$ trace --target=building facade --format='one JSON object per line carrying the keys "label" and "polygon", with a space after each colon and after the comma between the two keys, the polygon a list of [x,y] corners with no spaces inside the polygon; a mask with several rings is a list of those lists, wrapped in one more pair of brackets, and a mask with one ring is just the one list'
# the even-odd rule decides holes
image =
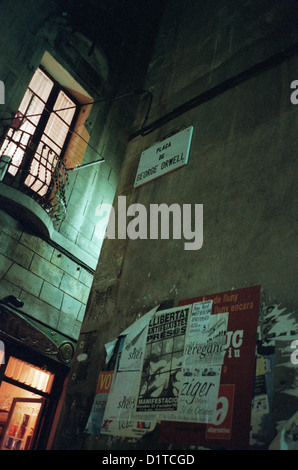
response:
{"label": "building facade", "polygon": [[[56,80],[62,82],[61,66],[75,81],[66,91],[76,90],[73,98],[89,116],[79,115],[78,127],[68,142],[64,160],[67,169],[77,168],[68,172],[69,183],[65,198],[67,209],[64,219],[56,221],[55,228],[41,233],[28,233],[25,222],[2,206],[1,296],[14,295],[22,300],[28,314],[76,343],[62,400],[48,447],[55,449],[154,449],[202,447],[229,448],[268,447],[286,421],[297,411],[297,367],[290,359],[290,345],[297,336],[297,326],[294,249],[295,245],[295,181],[297,137],[297,109],[294,96],[297,77],[297,34],[295,23],[297,12],[295,2],[258,2],[251,0],[239,5],[232,1],[166,1],[162,12],[152,6],[154,30],[150,43],[154,48],[148,67],[143,55],[147,50],[149,34],[145,29],[135,39],[135,53],[126,52],[127,62],[110,53],[115,45],[112,40],[102,49],[106,35],[92,42],[86,31],[64,30],[65,12],[61,12],[55,27],[48,11],[25,31],[38,44],[30,56],[29,38],[13,56],[9,30],[18,21],[16,14],[7,25],[7,43],[4,42],[1,80],[5,83],[5,114],[17,111],[34,71],[40,67]],[[258,300],[254,300],[254,320],[240,319],[241,332],[254,323],[248,346],[254,352],[257,342],[266,339],[267,343],[259,345],[258,355],[272,361],[272,370],[282,364],[289,382],[275,374],[273,386],[261,395],[260,404],[265,403],[265,412],[258,416],[253,408],[254,426],[251,436],[248,422],[243,442],[235,442],[232,434],[209,445],[205,435],[198,430],[195,439],[185,432],[172,435],[164,421],[158,417],[154,429],[143,437],[127,438],[127,434],[86,432],[100,373],[116,365],[107,363],[107,346],[152,309],[169,309],[211,297],[215,306],[218,295],[231,301],[256,286],[260,286]],[[150,236],[150,207],[163,204],[168,207],[191,208],[190,218],[180,219],[174,231],[175,221],[169,222],[169,233]],[[188,160],[171,172],[170,166],[177,163],[182,154],[169,152],[181,134],[190,129]],[[168,171],[157,175],[155,165],[146,167],[136,185],[141,157],[148,152],[153,162],[152,149]],[[252,374],[243,377],[243,382],[251,393],[245,400],[250,403],[254,392],[254,354],[246,359]],[[107,217],[97,207],[107,209],[113,202],[107,239],[102,242],[98,236],[106,227]],[[241,428],[240,396],[233,409],[234,420]],[[122,96],[135,90],[139,92],[112,102],[101,101],[106,95]],[[74,157],[70,149],[83,140],[86,150]],[[77,170],[78,166],[103,158],[106,162]],[[147,18],[148,9],[141,9],[138,19]],[[268,424],[266,434],[262,434],[261,420]],[[230,318],[235,309],[224,305]],[[144,208],[147,218],[136,218]],[[7,173],[1,185],[9,186]],[[214,314],[225,313],[218,309]]]}
{"label": "building facade", "polygon": [[[102,236],[97,230],[96,208],[101,204],[112,204],[128,137],[142,90],[143,65],[138,64],[139,51],[127,58],[125,41],[120,30],[117,37],[110,25],[113,12],[104,5],[98,6],[95,1],[88,6],[72,3],[31,1],[14,3],[13,8],[8,2],[1,6],[2,30],[0,59],[1,93],[0,126],[1,139],[0,226],[0,258],[1,340],[5,348],[5,360],[1,369],[2,391],[0,388],[1,430],[12,412],[15,397],[35,396],[32,383],[20,382],[16,375],[8,376],[5,370],[17,359],[24,370],[30,366],[48,370],[56,376],[52,390],[37,392],[38,397],[51,404],[44,407],[46,427],[39,442],[31,438],[30,446],[45,447],[55,420],[54,411],[60,398],[64,382],[68,377],[102,243]],[[20,441],[3,434],[1,446],[5,448],[24,447],[27,434]],[[112,33],[105,43],[93,37],[95,32],[100,36],[106,28]],[[50,348],[45,350],[42,343],[51,340]],[[112,38],[114,47],[107,47]],[[121,72],[125,59],[125,73]],[[141,61],[147,63],[142,54]]]}

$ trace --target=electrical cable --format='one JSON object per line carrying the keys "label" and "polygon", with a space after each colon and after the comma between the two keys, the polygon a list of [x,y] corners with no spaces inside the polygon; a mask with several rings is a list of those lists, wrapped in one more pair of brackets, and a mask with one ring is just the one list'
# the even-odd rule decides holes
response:
{"label": "electrical cable", "polygon": [[[149,94],[152,98],[152,94],[150,91],[146,90],[134,90],[136,91],[132,91],[124,93],[123,94],[110,97],[107,97],[96,100],[90,102],[79,104],[80,109],[81,108],[87,106],[94,105],[100,103],[111,101],[114,101],[118,99],[121,99],[130,95],[135,94],[139,95],[140,94]],[[52,112],[56,114],[63,111],[68,110],[75,108],[77,108],[77,106],[72,106],[64,108],[63,108],[51,111]],[[29,118],[34,117],[41,116],[42,112],[38,114],[24,115],[23,118]],[[0,122],[5,121],[14,120],[15,116],[13,117],[8,117],[0,118]],[[147,110],[146,114],[146,118],[148,116],[149,110]],[[49,110],[45,109],[46,111],[50,112]],[[150,103],[151,103],[152,99],[151,97]]]}
{"label": "electrical cable", "polygon": [[[86,106],[94,105],[105,102],[118,100],[126,97],[132,95],[138,95],[147,94],[149,97],[149,102],[145,117],[142,125],[142,129],[144,127],[147,121],[151,107],[153,96],[149,90],[138,89],[133,91],[128,92],[118,95],[109,97],[105,97],[91,102],[79,104],[78,107],[82,108]],[[91,148],[95,153],[101,157],[100,162],[104,161],[104,157],[88,142],[80,135],[74,130],[72,130],[71,133],[75,134],[83,140],[89,148]],[[49,111],[46,107],[43,112],[46,111],[49,113],[53,113],[60,117],[58,113],[63,111],[72,109],[78,106],[72,106],[54,110]],[[39,113],[37,114],[23,115],[21,124],[27,119],[40,116],[44,113]],[[16,118],[15,117],[4,118],[0,118],[0,122],[5,121],[12,121]],[[27,109],[30,108],[28,104]]]}

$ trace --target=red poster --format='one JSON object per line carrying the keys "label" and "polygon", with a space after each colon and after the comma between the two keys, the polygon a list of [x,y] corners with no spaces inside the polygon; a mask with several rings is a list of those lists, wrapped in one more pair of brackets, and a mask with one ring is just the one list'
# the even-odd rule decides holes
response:
{"label": "red poster", "polygon": [[97,385],[96,394],[103,393],[109,393],[112,381],[113,375],[113,371],[101,371],[99,376]]}
{"label": "red poster", "polygon": [[217,424],[184,423],[180,422],[161,422],[160,443],[169,444],[206,446],[212,448],[245,449],[249,446],[250,423],[255,363],[255,352],[260,299],[260,286],[246,288],[179,301],[179,306],[186,305],[205,300],[213,300],[212,314],[229,312],[225,357],[222,369],[217,408]]}
{"label": "red poster", "polygon": [[217,407],[217,420],[216,424],[207,424],[205,437],[208,439],[231,439],[233,417],[234,401],[234,395],[235,385],[220,385],[219,390],[218,400]]}

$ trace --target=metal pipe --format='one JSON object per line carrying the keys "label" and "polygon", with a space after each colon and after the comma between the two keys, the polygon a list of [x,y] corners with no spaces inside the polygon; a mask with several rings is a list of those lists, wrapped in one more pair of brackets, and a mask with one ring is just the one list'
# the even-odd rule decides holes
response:
{"label": "metal pipe", "polygon": [[65,170],[68,172],[72,172],[80,170],[88,167],[97,164],[105,162],[105,159],[101,159],[93,162],[88,163],[75,167],[68,169]]}
{"label": "metal pipe", "polygon": [[140,129],[129,136],[129,141],[140,135],[144,136],[163,126],[170,121],[180,116],[194,108],[212,99],[230,89],[262,73],[271,68],[280,64],[285,60],[298,54],[298,44],[294,44],[289,47],[271,56],[263,61],[228,79],[211,88],[186,102],[170,111],[145,127],[143,125]]}

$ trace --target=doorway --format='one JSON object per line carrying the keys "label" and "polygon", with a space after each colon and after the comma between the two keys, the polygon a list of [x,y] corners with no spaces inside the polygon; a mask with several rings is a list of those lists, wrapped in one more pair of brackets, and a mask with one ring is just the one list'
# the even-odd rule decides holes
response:
{"label": "doorway", "polygon": [[0,364],[0,450],[22,450],[45,449],[61,393],[64,381],[69,369],[65,368],[48,358],[19,347],[15,347],[13,344],[5,342],[5,363]]}

